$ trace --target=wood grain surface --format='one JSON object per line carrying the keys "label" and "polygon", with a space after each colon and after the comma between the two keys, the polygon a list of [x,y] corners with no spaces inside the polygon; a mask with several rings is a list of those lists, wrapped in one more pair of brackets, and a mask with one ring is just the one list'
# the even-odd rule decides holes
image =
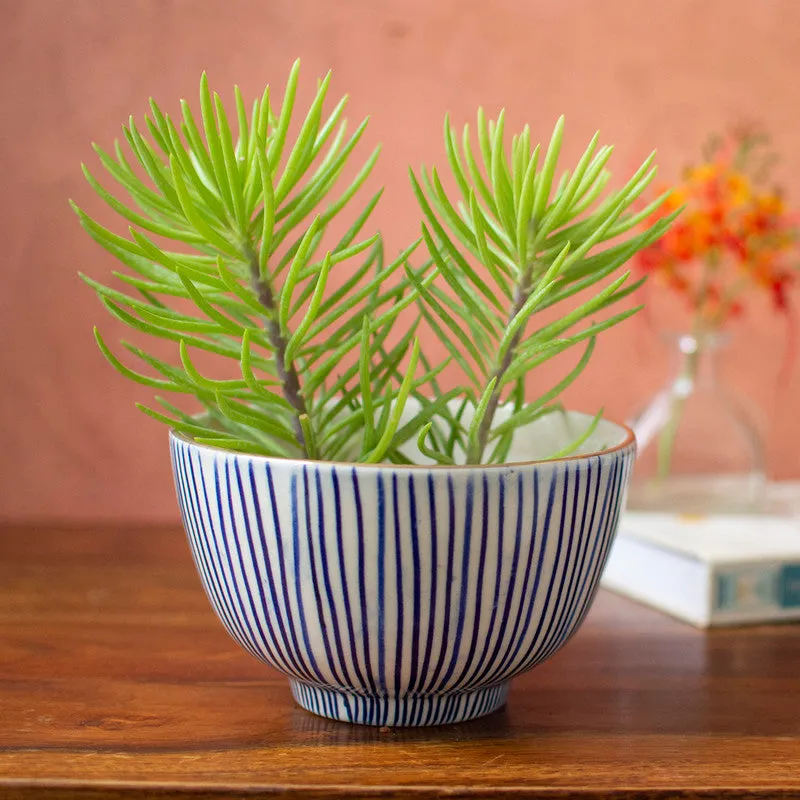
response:
{"label": "wood grain surface", "polygon": [[514,682],[507,709],[480,721],[448,727],[412,730],[355,727],[314,717],[294,705],[284,678],[237,648],[211,613],[181,532],[176,529],[11,528],[0,530],[0,798],[208,798],[280,795],[290,797],[448,797],[533,796],[541,798],[782,798],[800,795],[800,625],[701,632],[614,596],[601,593],[583,629],[554,659]]}

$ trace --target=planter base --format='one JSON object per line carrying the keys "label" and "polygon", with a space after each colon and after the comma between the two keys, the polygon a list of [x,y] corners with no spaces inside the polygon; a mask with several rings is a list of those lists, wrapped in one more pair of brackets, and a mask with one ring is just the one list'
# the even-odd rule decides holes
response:
{"label": "planter base", "polygon": [[323,717],[358,724],[397,727],[426,726],[462,722],[487,715],[500,708],[505,704],[509,683],[459,693],[397,698],[360,695],[320,688],[293,680],[290,682],[292,693],[297,703],[306,710]]}

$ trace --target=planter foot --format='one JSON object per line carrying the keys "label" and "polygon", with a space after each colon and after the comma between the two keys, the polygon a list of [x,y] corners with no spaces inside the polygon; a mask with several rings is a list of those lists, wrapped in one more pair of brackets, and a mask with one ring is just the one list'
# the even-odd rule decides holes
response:
{"label": "planter foot", "polygon": [[505,705],[509,683],[463,692],[422,696],[388,697],[360,695],[313,686],[292,679],[290,683],[293,696],[301,707],[319,716],[351,723],[378,726],[401,727],[440,725],[467,721],[487,715]]}

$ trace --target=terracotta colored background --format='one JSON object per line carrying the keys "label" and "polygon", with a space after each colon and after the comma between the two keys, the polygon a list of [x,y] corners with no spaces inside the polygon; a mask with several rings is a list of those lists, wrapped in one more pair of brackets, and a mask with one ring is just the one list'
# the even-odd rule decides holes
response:
{"label": "terracotta colored background", "polygon": [[[675,0],[655,4],[636,0],[340,0],[336,3],[307,0],[68,0],[4,0],[0,44],[2,64],[0,154],[3,281],[0,291],[0,518],[167,519],[177,517],[169,474],[165,430],[136,411],[132,402],[148,399],[147,391],[118,378],[95,349],[90,326],[99,320],[110,339],[119,332],[75,275],[78,268],[102,279],[113,267],[112,261],[83,234],[65,201],[71,196],[94,212],[100,209],[80,175],[79,161],[92,159],[91,140],[109,145],[129,113],[141,115],[151,94],[171,110],[180,96],[194,98],[200,71],[207,68],[213,84],[226,91],[237,81],[250,97],[268,82],[281,84],[294,57],[302,56],[307,89],[329,66],[335,70],[335,94],[351,93],[351,119],[373,114],[367,141],[386,145],[377,177],[388,188],[377,217],[392,248],[417,235],[418,218],[405,167],[441,159],[440,130],[444,110],[463,124],[481,103],[492,113],[504,105],[514,126],[529,121],[537,138],[545,138],[559,113],[568,115],[567,157],[573,157],[597,127],[616,146],[615,166],[627,170],[652,147],[659,147],[663,177],[673,176],[710,132],[743,119],[763,122],[783,156],[779,172],[793,202],[800,205],[800,4],[794,0]],[[746,328],[740,326],[728,373],[759,414],[773,476],[800,477],[800,367],[780,390],[775,383],[785,336],[784,323],[757,301]],[[609,416],[623,419],[663,381],[666,354],[656,338],[638,323],[607,335],[570,402],[590,410],[604,403]]]}

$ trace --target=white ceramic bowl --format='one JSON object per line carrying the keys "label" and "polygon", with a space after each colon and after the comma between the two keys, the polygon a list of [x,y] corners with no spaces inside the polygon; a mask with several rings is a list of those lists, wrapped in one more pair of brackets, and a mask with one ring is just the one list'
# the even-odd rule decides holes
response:
{"label": "white ceramic bowl", "polygon": [[[172,433],[171,450],[180,507],[199,574],[214,609],[233,638],[249,652],[289,676],[294,697],[303,708],[326,717],[373,725],[431,725],[467,720],[492,712],[504,704],[510,679],[548,658],[576,631],[590,607],[617,525],[636,451],[632,432],[604,420],[578,456],[485,467],[363,465],[276,459],[238,454],[198,444]],[[533,456],[572,438],[588,418],[572,413],[522,431],[515,441],[514,457]]]}

